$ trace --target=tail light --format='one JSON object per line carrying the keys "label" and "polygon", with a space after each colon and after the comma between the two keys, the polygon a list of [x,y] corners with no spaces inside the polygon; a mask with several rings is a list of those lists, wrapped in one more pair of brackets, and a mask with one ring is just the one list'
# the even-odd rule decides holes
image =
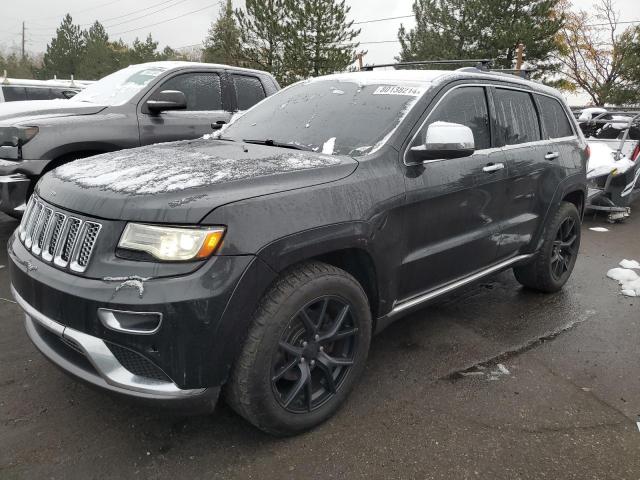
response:
{"label": "tail light", "polygon": [[585,153],[588,161],[590,159],[591,151],[589,144],[587,144],[585,148]]}
{"label": "tail light", "polygon": [[640,153],[640,143],[636,145],[631,156],[631,160],[634,161],[637,159]]}

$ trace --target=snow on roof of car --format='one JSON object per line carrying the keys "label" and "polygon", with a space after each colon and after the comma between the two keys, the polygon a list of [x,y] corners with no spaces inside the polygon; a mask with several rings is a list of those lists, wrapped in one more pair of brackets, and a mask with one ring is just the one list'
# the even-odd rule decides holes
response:
{"label": "snow on roof of car", "polygon": [[240,67],[221,64],[184,61],[157,61],[155,62],[150,62],[132,65],[130,66],[133,67],[140,68],[160,67],[167,69],[190,67],[199,67],[229,69],[237,70],[268,75],[271,75],[265,71]]}
{"label": "snow on roof of car", "polygon": [[320,81],[327,80],[353,82],[363,85],[368,84],[387,84],[391,83],[409,85],[432,85],[447,81],[470,79],[480,79],[506,82],[528,87],[534,90],[561,98],[560,92],[537,82],[521,78],[513,75],[470,68],[462,70],[419,70],[413,69],[360,71],[356,72],[340,73],[313,78],[307,81]]}

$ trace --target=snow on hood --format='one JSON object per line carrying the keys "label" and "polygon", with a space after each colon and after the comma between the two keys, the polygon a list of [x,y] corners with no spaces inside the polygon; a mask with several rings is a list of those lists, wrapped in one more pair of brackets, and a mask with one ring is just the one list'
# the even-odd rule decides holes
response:
{"label": "snow on hood", "polygon": [[[161,144],[129,150],[99,155],[63,165],[52,172],[53,176],[65,182],[72,182],[83,188],[92,188],[131,195],[146,195],[172,192],[261,176],[273,175],[287,172],[325,167],[342,163],[339,158],[326,155],[312,154],[306,152],[274,150],[273,156],[253,158],[228,158],[215,155],[215,147],[211,149],[211,141],[197,140],[165,144]],[[196,148],[204,146],[209,148]]]}
{"label": "snow on hood", "polygon": [[615,161],[615,151],[611,149],[608,145],[602,142],[592,141],[587,141],[590,148],[590,155],[587,168],[587,178],[594,178],[605,175],[609,175],[615,168],[620,174],[624,173],[633,167],[634,163],[625,156],[622,156],[619,160]]}
{"label": "snow on hood", "polygon": [[21,101],[0,103],[0,121],[5,124],[14,124],[32,119],[46,118],[56,116],[83,115],[88,115],[97,113],[104,109],[104,106],[64,99],[51,99],[53,100],[31,101]]}

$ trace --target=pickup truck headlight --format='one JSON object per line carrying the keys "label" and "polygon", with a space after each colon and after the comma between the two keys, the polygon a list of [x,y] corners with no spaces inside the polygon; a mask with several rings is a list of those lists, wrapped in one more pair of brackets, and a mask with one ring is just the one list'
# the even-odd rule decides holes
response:
{"label": "pickup truck headlight", "polygon": [[33,138],[39,131],[38,127],[34,126],[19,126],[17,127],[6,127],[0,128],[0,146],[10,146],[14,147],[25,144]]}
{"label": "pickup truck headlight", "polygon": [[183,261],[207,258],[217,250],[221,243],[225,231],[225,227],[186,228],[157,226],[134,223],[128,223],[118,243],[119,248],[145,252],[162,261]]}

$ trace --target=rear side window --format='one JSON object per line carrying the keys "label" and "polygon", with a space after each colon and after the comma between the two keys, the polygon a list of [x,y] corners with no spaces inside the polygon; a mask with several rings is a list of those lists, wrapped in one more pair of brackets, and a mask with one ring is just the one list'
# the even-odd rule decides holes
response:
{"label": "rear side window", "polygon": [[237,100],[237,106],[238,110],[246,110],[265,98],[265,93],[260,79],[252,76],[232,74]]}
{"label": "rear side window", "polygon": [[545,138],[552,139],[573,136],[574,132],[568,119],[564,109],[558,100],[547,96],[536,95],[541,109],[541,119],[546,133]]}
{"label": "rear side window", "polygon": [[2,89],[5,102],[16,101],[20,101],[27,100],[25,89],[24,87],[12,86],[3,86]]}
{"label": "rear side window", "polygon": [[187,111],[201,111],[222,110],[221,89],[220,78],[218,74],[212,73],[185,73],[172,78],[163,83],[157,91],[168,90],[176,90],[184,93],[187,101]]}
{"label": "rear side window", "polygon": [[541,140],[540,128],[536,111],[530,94],[526,92],[514,90],[496,88],[494,95],[494,99],[497,121],[497,138],[498,146],[513,145]]}
{"label": "rear side window", "polygon": [[464,87],[455,89],[449,92],[434,110],[429,117],[428,125],[437,121],[441,121],[461,124],[469,127],[472,131],[474,135],[475,149],[478,150],[490,148],[491,142],[490,127],[486,96],[485,91],[483,87]]}
{"label": "rear side window", "polygon": [[51,91],[51,89],[42,87],[25,87],[27,99],[30,100],[47,100],[55,98]]}

